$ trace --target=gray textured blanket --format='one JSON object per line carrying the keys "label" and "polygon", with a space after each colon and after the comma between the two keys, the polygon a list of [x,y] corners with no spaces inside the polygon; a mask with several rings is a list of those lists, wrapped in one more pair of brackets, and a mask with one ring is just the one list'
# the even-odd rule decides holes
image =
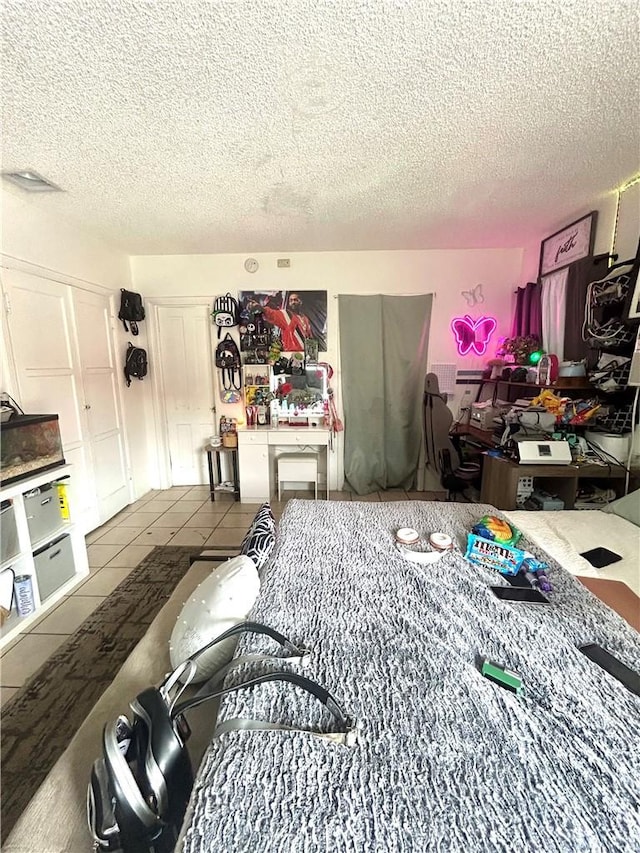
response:
{"label": "gray textured blanket", "polygon": [[[181,849],[190,853],[381,853],[391,851],[564,851],[638,851],[640,847],[640,700],[581,654],[576,646],[597,641],[637,671],[640,667],[640,638],[630,627],[553,562],[550,576],[556,588],[551,606],[502,603],[493,596],[488,585],[502,582],[497,574],[470,566],[460,554],[452,553],[431,567],[406,562],[395,550],[393,531],[410,525],[424,534],[438,530],[464,541],[464,532],[490,508],[480,505],[410,502],[383,504],[291,501],[282,519],[276,558],[264,573],[262,591],[250,618],[265,622],[313,649],[311,665],[303,672],[326,686],[362,724],[357,747],[335,746],[305,734],[278,732],[234,732],[222,735],[206,753],[195,786]],[[297,687],[266,684],[222,702],[221,719],[239,715],[330,728],[331,721]],[[477,660],[487,657],[523,674],[527,693],[519,698],[479,675]],[[266,649],[266,644],[243,641],[238,651]],[[525,544],[540,557],[540,548]]]}

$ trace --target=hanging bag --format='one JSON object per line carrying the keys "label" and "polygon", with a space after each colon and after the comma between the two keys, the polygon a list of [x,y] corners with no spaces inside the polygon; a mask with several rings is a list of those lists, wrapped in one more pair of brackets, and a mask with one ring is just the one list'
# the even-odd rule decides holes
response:
{"label": "hanging bag", "polygon": [[146,350],[142,348],[135,347],[130,343],[128,343],[125,359],[124,373],[126,380],[127,387],[130,387],[132,377],[142,380],[147,375],[148,369],[148,362]]}
{"label": "hanging bag", "polygon": [[123,289],[121,289],[121,302],[118,317],[123,323],[125,331],[129,332],[127,321],[130,325],[131,334],[135,336],[139,334],[137,323],[145,319],[145,312],[140,294]]}
{"label": "hanging bag", "polygon": [[[353,744],[355,737],[355,726],[328,691],[306,678],[287,671],[277,671],[248,678],[237,685],[211,690],[230,670],[254,661],[302,662],[309,652],[296,646],[276,631],[259,623],[245,622],[232,627],[197,652],[173,671],[159,688],[147,688],[130,703],[133,714],[131,723],[125,715],[106,725],[103,734],[103,755],[94,764],[87,794],[87,814],[90,831],[97,849],[125,853],[169,853],[175,845],[184,817],[193,784],[193,774],[186,744],[190,731],[184,716],[186,711],[212,699],[271,681],[292,683],[323,703],[338,722],[338,732],[309,732],[335,743]],[[264,634],[279,642],[288,652],[288,656],[250,655],[240,656],[217,672],[207,684],[205,692],[178,704],[178,700],[195,671],[195,659],[217,643],[244,632]],[[286,729],[290,727],[266,721],[228,720],[219,725],[213,736],[235,729]]]}
{"label": "hanging bag", "polygon": [[215,366],[221,370],[221,380],[222,388],[226,391],[234,390],[239,391],[241,388],[241,364],[240,353],[236,343],[228,332],[225,337],[217,346],[215,354]]}
{"label": "hanging bag", "polygon": [[239,324],[239,308],[237,300],[228,292],[225,296],[219,297],[214,301],[213,309],[211,313],[214,325],[218,326],[218,339],[220,339],[222,328],[230,328]]}

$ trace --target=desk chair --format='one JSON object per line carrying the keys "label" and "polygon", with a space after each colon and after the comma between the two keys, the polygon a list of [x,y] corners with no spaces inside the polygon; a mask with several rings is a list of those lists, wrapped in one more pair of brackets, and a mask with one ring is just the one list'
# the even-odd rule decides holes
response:
{"label": "desk chair", "polygon": [[458,496],[464,500],[469,501],[465,491],[473,481],[479,478],[481,471],[480,464],[475,462],[462,463],[455,470],[452,468],[451,457],[449,450],[445,449],[441,451],[441,485],[448,490],[447,500],[452,501]]}
{"label": "desk chair", "polygon": [[277,457],[278,500],[281,501],[281,487],[283,482],[313,482],[315,490],[315,498],[317,501],[318,495],[318,453],[298,453],[296,454],[284,454]]}

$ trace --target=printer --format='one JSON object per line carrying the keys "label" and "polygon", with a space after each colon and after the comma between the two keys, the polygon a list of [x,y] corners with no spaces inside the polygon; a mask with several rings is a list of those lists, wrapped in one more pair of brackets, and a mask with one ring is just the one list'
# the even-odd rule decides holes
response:
{"label": "printer", "polygon": [[509,404],[502,404],[498,401],[497,405],[493,405],[491,401],[486,401],[479,403],[473,403],[471,407],[470,420],[470,425],[482,430],[492,430],[494,427],[494,419],[498,417],[509,408]]}

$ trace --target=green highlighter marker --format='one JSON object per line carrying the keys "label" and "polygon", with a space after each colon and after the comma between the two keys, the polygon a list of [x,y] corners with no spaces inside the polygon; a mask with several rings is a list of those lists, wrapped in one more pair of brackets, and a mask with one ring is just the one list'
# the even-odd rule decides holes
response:
{"label": "green highlighter marker", "polygon": [[522,677],[516,673],[489,661],[484,660],[481,671],[482,675],[511,691],[521,696],[524,692]]}

